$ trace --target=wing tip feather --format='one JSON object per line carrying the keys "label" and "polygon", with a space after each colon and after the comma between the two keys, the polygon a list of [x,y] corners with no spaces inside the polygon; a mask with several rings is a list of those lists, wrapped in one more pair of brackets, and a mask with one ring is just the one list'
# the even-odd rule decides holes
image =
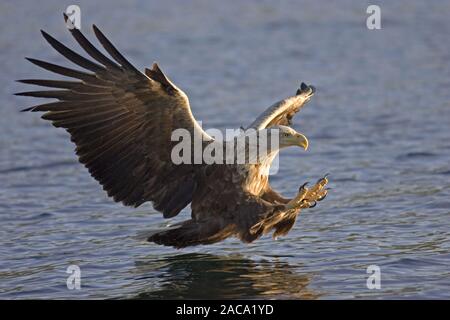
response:
{"label": "wing tip feather", "polygon": [[32,110],[36,108],[33,106],[34,107],[30,107],[19,110],[21,112],[26,112],[31,111],[32,112],[35,110]]}
{"label": "wing tip feather", "polygon": [[311,95],[315,93],[316,89],[315,87],[311,85],[307,85],[306,83],[302,82],[301,83],[300,88],[296,91],[296,95],[307,94]]}

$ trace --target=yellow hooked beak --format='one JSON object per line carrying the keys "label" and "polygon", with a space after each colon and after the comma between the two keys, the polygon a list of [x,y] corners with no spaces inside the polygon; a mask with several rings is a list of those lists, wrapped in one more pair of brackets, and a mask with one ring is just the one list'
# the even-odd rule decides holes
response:
{"label": "yellow hooked beak", "polygon": [[296,145],[300,146],[301,147],[305,149],[303,150],[307,150],[309,143],[307,138],[303,134],[297,133],[295,136],[296,141]]}

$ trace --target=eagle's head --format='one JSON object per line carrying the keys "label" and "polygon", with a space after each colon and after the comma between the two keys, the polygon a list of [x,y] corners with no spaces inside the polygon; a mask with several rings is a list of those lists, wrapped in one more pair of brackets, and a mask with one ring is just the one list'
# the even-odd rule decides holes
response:
{"label": "eagle's head", "polygon": [[272,127],[272,129],[276,129],[278,131],[279,141],[279,145],[280,149],[285,147],[294,146],[299,146],[307,150],[308,146],[308,141],[306,137],[302,134],[296,131],[290,127],[281,125],[276,126]]}

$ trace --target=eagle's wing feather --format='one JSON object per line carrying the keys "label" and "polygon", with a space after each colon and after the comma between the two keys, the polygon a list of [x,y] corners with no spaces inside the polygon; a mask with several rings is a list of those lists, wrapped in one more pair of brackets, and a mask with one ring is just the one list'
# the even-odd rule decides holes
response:
{"label": "eagle's wing feather", "polygon": [[138,71],[130,62],[125,59],[104,35],[94,26],[95,35],[112,59],[108,58],[91,44],[78,29],[72,29],[71,33],[79,44],[94,61],[88,59],[73,51],[46,33],[42,31],[43,36],[53,48],[69,60],[87,71],[79,71],[34,59],[28,59],[32,63],[52,72],[76,79],[72,81],[31,79],[19,81],[24,83],[53,88],[47,91],[24,92],[17,95],[58,99],[58,101],[34,106],[23,111],[45,111],[43,118],[52,121],[54,126],[65,128],[70,134],[80,160],[88,169],[92,176],[102,184],[104,189],[115,201],[122,202],[126,205],[137,206],[147,201],[152,201],[156,209],[164,213],[165,218],[175,215],[191,202],[195,186],[195,168],[191,165],[174,165],[170,158],[172,146],[171,134],[174,129],[183,128],[202,137],[207,141],[212,140],[201,128],[192,115],[187,96],[166,77],[156,64],[144,74]]}
{"label": "eagle's wing feather", "polygon": [[[300,88],[297,90],[296,95],[285,99],[276,103],[264,111],[249,127],[259,130],[278,125],[290,126],[293,116],[311,99],[315,92],[315,88],[302,83]],[[262,199],[274,205],[279,204],[285,204],[290,200],[283,197],[270,186],[270,184],[267,184],[265,191],[261,196]],[[291,227],[295,219],[285,226],[287,230],[289,230],[288,225]],[[280,227],[280,230],[284,229]],[[280,231],[280,234],[284,232]]]}
{"label": "eagle's wing feather", "polygon": [[295,96],[287,98],[283,100],[276,103],[267,109],[248,127],[253,128],[258,130],[267,128],[272,126],[279,125],[286,125],[286,126],[291,124],[291,120],[296,113],[308,102],[315,92],[315,88],[302,83]]}

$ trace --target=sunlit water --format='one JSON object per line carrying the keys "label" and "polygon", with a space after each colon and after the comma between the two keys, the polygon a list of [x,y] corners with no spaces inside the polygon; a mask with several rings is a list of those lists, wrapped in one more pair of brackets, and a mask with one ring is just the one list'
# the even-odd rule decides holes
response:
{"label": "sunlit water", "polygon": [[[168,223],[148,204],[136,209],[126,208],[111,201],[77,161],[67,134],[32,114],[18,113],[19,108],[31,105],[37,100],[13,97],[11,93],[28,89],[12,80],[47,76],[24,60],[27,56],[65,63],[40,37],[39,29],[43,28],[67,44],[74,45],[62,22],[61,13],[70,2],[50,1],[2,1],[0,5],[0,98],[0,298],[299,298],[303,299],[382,298],[450,298],[450,246],[449,242],[450,178],[450,4],[444,1],[414,1],[378,2],[382,9],[382,30],[369,31],[365,25],[367,3],[363,1],[343,1],[328,4],[266,1],[192,2],[179,1],[166,5],[158,1],[101,2],[79,1],[82,11],[82,29],[93,38],[89,25],[95,22],[140,69],[156,60],[174,81],[189,94],[194,115],[208,128],[234,128],[251,123],[257,115],[276,100],[293,94],[301,81],[315,85],[318,93],[295,120],[295,128],[310,138],[310,148],[306,153],[296,148],[282,152],[280,173],[272,177],[273,187],[290,197],[304,181],[317,179],[329,171],[331,191],[329,197],[315,208],[303,212],[289,235],[275,241],[267,236],[247,246],[232,238],[214,245],[177,250],[139,241],[140,232],[164,226]],[[65,270],[71,263],[81,267],[81,290],[67,290]],[[368,290],[366,268],[373,263],[381,268],[381,290]],[[186,220],[190,213],[186,208],[179,217]]]}

